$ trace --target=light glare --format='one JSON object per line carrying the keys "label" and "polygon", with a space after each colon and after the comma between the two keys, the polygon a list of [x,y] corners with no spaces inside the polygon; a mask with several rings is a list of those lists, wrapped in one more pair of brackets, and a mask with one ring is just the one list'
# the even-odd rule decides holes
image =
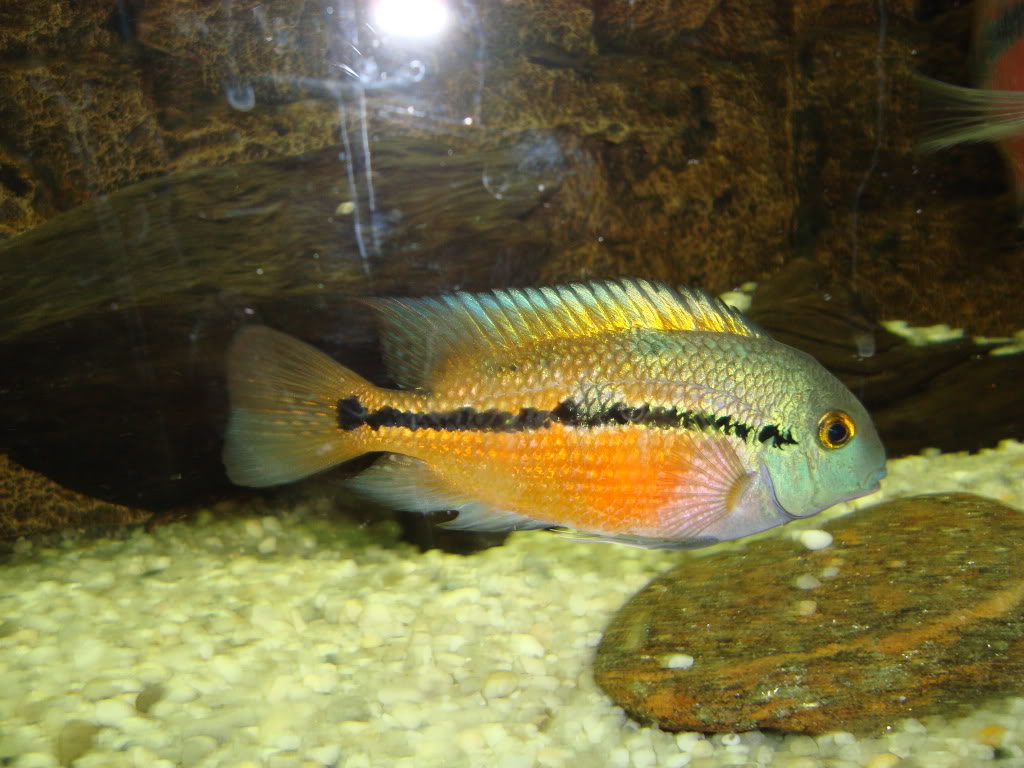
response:
{"label": "light glare", "polygon": [[438,36],[445,28],[449,19],[448,7],[440,0],[379,0],[375,8],[375,21],[380,31],[390,35],[423,39]]}

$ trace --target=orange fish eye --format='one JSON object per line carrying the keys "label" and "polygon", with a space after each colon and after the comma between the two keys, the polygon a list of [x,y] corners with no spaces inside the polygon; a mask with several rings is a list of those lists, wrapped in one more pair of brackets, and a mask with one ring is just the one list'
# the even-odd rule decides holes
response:
{"label": "orange fish eye", "polygon": [[843,447],[854,437],[856,430],[853,420],[847,413],[839,410],[831,410],[823,414],[818,423],[818,439],[822,446],[831,449],[837,449]]}

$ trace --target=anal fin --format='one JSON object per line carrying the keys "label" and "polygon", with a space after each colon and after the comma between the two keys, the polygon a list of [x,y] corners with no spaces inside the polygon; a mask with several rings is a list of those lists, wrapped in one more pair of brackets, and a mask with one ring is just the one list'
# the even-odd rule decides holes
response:
{"label": "anal fin", "polygon": [[719,543],[719,539],[712,537],[681,539],[658,538],[621,534],[586,533],[564,528],[555,528],[550,531],[563,538],[578,542],[615,544],[637,548],[659,550],[684,550],[695,549]]}
{"label": "anal fin", "polygon": [[410,456],[390,454],[349,482],[350,487],[384,505],[401,510],[423,513],[450,510],[458,512],[458,518],[439,525],[444,528],[483,532],[533,529],[550,527],[551,523],[538,521],[516,512],[497,509],[485,503],[470,498],[450,486],[441,474],[424,461]]}

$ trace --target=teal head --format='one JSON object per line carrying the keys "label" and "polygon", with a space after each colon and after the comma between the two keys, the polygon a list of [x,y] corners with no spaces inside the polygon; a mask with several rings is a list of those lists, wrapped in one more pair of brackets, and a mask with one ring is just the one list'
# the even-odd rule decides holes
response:
{"label": "teal head", "polygon": [[792,415],[794,444],[781,451],[764,451],[763,459],[771,479],[777,503],[789,517],[808,517],[836,504],[874,492],[885,475],[885,451],[867,410],[843,384],[821,366],[812,362],[804,371],[805,386],[788,397],[787,409]]}

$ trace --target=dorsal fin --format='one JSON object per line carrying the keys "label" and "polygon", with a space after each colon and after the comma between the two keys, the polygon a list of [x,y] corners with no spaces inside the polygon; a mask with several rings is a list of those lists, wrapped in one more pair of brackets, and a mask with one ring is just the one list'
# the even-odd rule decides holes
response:
{"label": "dorsal fin", "polygon": [[675,290],[663,283],[639,279],[624,279],[613,281],[595,281],[540,288],[505,289],[475,294],[466,292],[418,299],[402,298],[364,299],[380,318],[384,360],[397,383],[404,388],[429,389],[439,366],[463,353],[484,350],[507,350],[555,338],[576,338],[632,329],[710,331],[760,337],[761,332],[732,308],[696,289]]}

